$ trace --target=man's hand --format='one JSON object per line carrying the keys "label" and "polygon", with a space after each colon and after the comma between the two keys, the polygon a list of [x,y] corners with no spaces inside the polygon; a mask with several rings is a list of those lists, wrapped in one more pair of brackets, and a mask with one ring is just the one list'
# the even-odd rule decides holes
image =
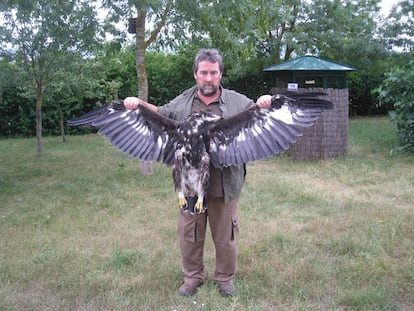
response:
{"label": "man's hand", "polygon": [[256,102],[256,106],[260,108],[269,108],[271,106],[271,102],[272,96],[270,95],[263,95],[259,97]]}
{"label": "man's hand", "polygon": [[155,112],[158,112],[158,107],[154,105],[144,101],[145,100],[140,99],[137,97],[128,97],[124,99],[124,104],[125,108],[129,109],[134,110],[138,108],[138,106],[142,105],[151,110]]}
{"label": "man's hand", "polygon": [[124,99],[124,104],[125,108],[133,110],[137,109],[140,104],[142,104],[142,102],[139,98],[135,97],[128,97]]}

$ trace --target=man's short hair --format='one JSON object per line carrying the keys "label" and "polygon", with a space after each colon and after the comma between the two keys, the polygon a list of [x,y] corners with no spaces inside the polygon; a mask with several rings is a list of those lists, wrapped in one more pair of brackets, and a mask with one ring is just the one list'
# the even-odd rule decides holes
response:
{"label": "man's short hair", "polygon": [[198,51],[195,57],[193,65],[193,72],[197,72],[199,63],[203,61],[208,61],[212,63],[218,63],[220,72],[223,73],[224,69],[224,63],[221,55],[218,50],[210,48],[203,48]]}

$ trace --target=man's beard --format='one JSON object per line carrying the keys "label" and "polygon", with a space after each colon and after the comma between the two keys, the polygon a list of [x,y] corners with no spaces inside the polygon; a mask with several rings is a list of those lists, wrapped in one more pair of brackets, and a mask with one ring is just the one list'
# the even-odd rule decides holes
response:
{"label": "man's beard", "polygon": [[218,89],[218,88],[213,85],[207,85],[205,86],[200,86],[199,89],[200,93],[205,96],[209,97],[213,96],[217,93]]}

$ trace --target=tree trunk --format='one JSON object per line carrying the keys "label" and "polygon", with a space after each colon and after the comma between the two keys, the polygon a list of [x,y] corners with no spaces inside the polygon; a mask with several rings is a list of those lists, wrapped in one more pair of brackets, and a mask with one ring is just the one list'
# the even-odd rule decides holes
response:
{"label": "tree trunk", "polygon": [[38,86],[36,91],[37,95],[36,108],[36,128],[37,148],[37,156],[41,156],[43,152],[42,133],[42,100],[43,94],[41,85],[40,87]]}
{"label": "tree trunk", "polygon": [[[146,11],[142,10],[138,10],[138,14],[136,26],[136,67],[137,75],[138,93],[138,97],[143,100],[148,102],[148,82],[146,69],[145,58],[146,43],[145,40],[145,27]],[[141,161],[140,166],[141,172],[144,176],[153,174],[153,167],[152,162]]]}

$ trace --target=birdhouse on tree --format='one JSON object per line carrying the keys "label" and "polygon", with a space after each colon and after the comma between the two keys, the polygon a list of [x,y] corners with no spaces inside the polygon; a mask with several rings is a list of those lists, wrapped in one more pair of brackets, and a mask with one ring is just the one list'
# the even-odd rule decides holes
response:
{"label": "birdhouse on tree", "polygon": [[313,127],[304,130],[304,135],[298,138],[297,143],[292,145],[289,150],[289,155],[296,159],[311,160],[334,158],[346,154],[348,145],[348,124],[349,102],[349,93],[347,87],[346,76],[347,72],[354,71],[355,68],[316,57],[312,56],[304,56],[279,64],[270,66],[263,69],[264,72],[273,72],[273,86],[271,90],[271,94],[295,92],[301,93],[312,92],[323,92],[327,96],[320,97],[331,101],[334,105],[334,109],[329,111],[325,111],[315,123]]}
{"label": "birdhouse on tree", "polygon": [[136,34],[136,30],[137,18],[129,18],[128,23],[128,33],[132,34]]}

